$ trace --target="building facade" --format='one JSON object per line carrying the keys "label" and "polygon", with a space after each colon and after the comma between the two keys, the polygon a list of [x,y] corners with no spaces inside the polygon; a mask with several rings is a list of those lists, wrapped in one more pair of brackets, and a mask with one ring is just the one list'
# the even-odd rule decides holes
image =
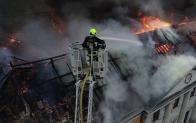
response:
{"label": "building facade", "polygon": [[196,123],[196,70],[193,69],[193,70],[186,75],[182,80],[176,83],[176,84],[157,104],[150,107],[146,107],[138,112],[133,112],[126,116],[121,122],[122,123]]}

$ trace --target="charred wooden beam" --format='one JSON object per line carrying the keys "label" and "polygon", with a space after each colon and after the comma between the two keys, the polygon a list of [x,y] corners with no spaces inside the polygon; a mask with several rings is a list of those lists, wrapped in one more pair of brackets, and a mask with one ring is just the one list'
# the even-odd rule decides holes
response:
{"label": "charred wooden beam", "polygon": [[12,67],[18,67],[28,65],[39,63],[45,61],[51,61],[49,60],[53,59],[53,61],[59,60],[59,58],[64,57],[68,54],[63,54],[61,55],[60,55],[53,57],[40,60],[38,60],[31,62],[24,63],[22,64],[12,65]]}

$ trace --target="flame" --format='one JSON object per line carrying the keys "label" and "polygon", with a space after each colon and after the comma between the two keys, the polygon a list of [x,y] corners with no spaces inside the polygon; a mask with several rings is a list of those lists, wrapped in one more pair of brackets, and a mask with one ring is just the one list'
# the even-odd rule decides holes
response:
{"label": "flame", "polygon": [[147,16],[149,17],[145,16],[141,18],[140,21],[142,23],[143,27],[137,31],[136,30],[136,34],[138,34],[151,31],[162,28],[170,27],[171,25],[171,23],[164,21],[157,17],[149,16]]}

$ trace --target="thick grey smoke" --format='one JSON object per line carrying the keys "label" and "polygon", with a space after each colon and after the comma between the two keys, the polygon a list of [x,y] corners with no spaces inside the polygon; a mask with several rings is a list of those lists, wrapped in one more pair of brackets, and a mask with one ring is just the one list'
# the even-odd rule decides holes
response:
{"label": "thick grey smoke", "polygon": [[27,24],[25,24],[23,28],[16,33],[17,39],[21,41],[21,45],[18,51],[13,53],[17,56],[19,56],[25,59],[30,59],[32,60],[50,57],[55,56],[61,54],[67,53],[69,45],[74,42],[78,42],[82,43],[86,35],[88,35],[88,31],[93,25],[89,20],[81,17],[80,19],[78,18],[74,18],[70,17],[66,25],[62,25],[64,29],[65,28],[66,28],[65,33],[61,34],[60,34],[54,30],[48,21],[44,20],[45,19],[32,20]]}
{"label": "thick grey smoke", "polygon": [[157,0],[139,0],[138,2],[140,6],[141,10],[142,10],[147,13],[153,15],[164,17],[165,17],[165,12],[164,14],[165,11],[163,9],[163,3],[161,3],[165,1]]}
{"label": "thick grey smoke", "polygon": [[[109,75],[107,75],[106,80],[108,84],[108,86],[106,90],[105,91],[105,95],[104,93],[105,99],[103,103],[102,101],[102,105],[100,107],[100,111],[104,117],[104,123],[111,123],[115,121],[114,115],[116,115],[121,112],[122,108],[117,108],[117,104],[115,103],[121,103],[126,102],[127,98],[128,97],[129,97],[127,88],[125,83],[123,83],[123,82],[117,74],[116,75],[114,71]],[[113,108],[115,108],[115,112],[113,112]]]}
{"label": "thick grey smoke", "polygon": [[[152,77],[150,80],[150,85],[152,85],[153,93],[152,91],[151,95],[160,95],[167,92],[173,86],[189,72],[196,66],[196,59],[194,56],[186,55],[181,55],[177,56],[168,56],[165,60],[164,58],[160,66],[157,71]],[[156,93],[156,94],[154,93],[155,91]]]}
{"label": "thick grey smoke", "polygon": [[21,41],[21,45],[19,50],[14,54],[25,59],[33,60],[38,59],[45,58],[58,55],[63,54],[65,53],[65,49],[66,43],[64,38],[58,35],[58,33],[53,30],[49,25],[49,24],[42,20],[36,21],[38,20],[34,20],[25,25],[21,30],[17,32],[17,39]]}
{"label": "thick grey smoke", "polygon": [[[156,57],[150,55],[155,53],[153,49],[155,42],[152,40],[146,41],[150,46],[151,49],[147,49],[150,47],[145,47],[137,37],[131,34],[129,27],[130,23],[127,24],[125,21],[130,21],[131,16],[135,17],[138,11],[143,10],[147,13],[162,16],[164,16],[165,5],[171,2],[164,3],[164,1],[156,0],[138,0],[131,1],[129,0],[98,0],[92,1],[78,0],[72,1],[68,0],[64,1],[55,0],[39,1],[38,0],[29,2],[22,0],[16,1],[8,0],[4,2],[1,0],[0,13],[4,19],[0,21],[4,31],[18,27],[17,36],[20,41],[21,39],[22,44],[19,50],[13,54],[20,56],[26,59],[44,58],[61,54],[67,52],[68,45],[73,42],[82,42],[88,33],[88,29],[93,26],[97,27],[98,35],[99,36],[106,40],[107,47],[114,57],[120,58],[117,61],[124,75],[126,76],[126,80],[122,78],[120,74],[113,69],[109,72],[105,79],[108,84],[107,88],[105,89],[104,96],[105,99],[101,106],[99,111],[104,115],[104,123],[113,123],[127,113],[142,107],[151,99],[162,95],[166,92],[195,65],[196,59],[192,56],[181,55],[177,56],[169,56],[166,58],[162,56]],[[46,19],[51,11],[58,14],[66,24],[64,25],[65,30],[65,34],[60,36],[51,27],[47,20],[36,20],[28,16],[38,16]],[[157,33],[163,38],[165,33],[170,39],[179,38],[178,35],[171,30],[167,30]],[[16,12],[16,8],[22,8]]]}
{"label": "thick grey smoke", "polygon": [[[107,43],[107,47],[112,55],[116,58],[120,58],[117,61],[121,69],[122,74],[126,75],[128,80],[123,80],[118,72],[111,68],[105,80],[108,85],[105,91],[105,99],[100,107],[100,111],[104,117],[104,123],[112,123],[116,120],[121,117],[128,112],[136,110],[143,107],[148,102],[153,99],[159,98],[169,91],[170,89],[196,65],[196,61],[195,57],[190,54],[180,55],[170,55],[166,57],[162,56],[150,56],[156,51],[147,49],[150,47],[145,47],[141,41],[135,36],[130,33],[129,28],[123,26],[117,22],[110,20],[109,23],[105,23],[104,26],[99,26],[100,32],[100,36],[105,39]],[[149,39],[151,45],[156,43],[154,41]],[[166,31],[167,35],[173,34],[168,31]],[[172,37],[168,37],[172,39],[176,39]],[[122,106],[126,104],[126,108]],[[175,36],[178,37],[178,36],[175,32]]]}
{"label": "thick grey smoke", "polygon": [[[142,79],[144,79],[146,84],[145,84],[141,81],[140,80],[136,81],[133,82],[133,86],[138,92],[141,95],[145,98],[148,98],[148,100],[152,98],[156,98],[163,95],[164,94],[169,91],[170,88],[171,90],[171,87],[175,86],[176,82],[178,82],[183,77],[196,65],[196,61],[195,57],[191,56],[180,55],[178,56],[169,56],[165,59],[162,59],[160,65],[155,73],[151,76],[149,76],[145,78]],[[146,90],[144,94],[142,91],[142,90]]]}
{"label": "thick grey smoke", "polygon": [[[119,58],[117,61],[122,71],[121,72],[127,77],[126,80],[122,79],[121,75],[113,69],[109,72],[104,81],[108,84],[104,92],[104,100],[100,106],[99,111],[104,117],[104,123],[112,123],[122,117],[127,113],[142,108],[147,102],[153,98],[156,98],[163,95],[165,93],[174,85],[176,81],[185,75],[195,65],[195,58],[191,56],[169,56],[166,58],[162,56],[156,57],[151,56],[154,52],[153,48],[155,43],[150,37],[146,44],[151,44],[150,49],[143,44],[135,35],[131,34],[129,27],[125,26],[118,22],[110,19],[101,24],[91,22],[91,21],[85,18],[80,17],[80,19],[72,17],[70,17],[66,25],[67,33],[65,36],[61,36],[57,33],[42,20],[40,21],[32,21],[24,26],[21,31],[17,33],[17,37],[22,41],[22,46],[21,50],[18,54],[27,58],[28,59],[40,58],[52,56],[60,54],[67,52],[67,47],[73,42],[82,42],[84,38],[88,33],[88,29],[93,26],[97,27],[98,32],[98,36],[106,40],[107,47],[113,56]],[[174,35],[169,31],[164,31],[168,35]],[[184,68],[184,72],[175,72],[180,70]],[[175,32],[175,36],[178,37],[178,36]],[[173,38],[172,36],[168,38]]]}
{"label": "thick grey smoke", "polygon": [[[182,55],[178,56],[168,56],[167,58],[163,58],[154,59],[155,61],[148,57],[148,55],[142,48],[137,46],[135,47],[130,45],[129,49],[124,49],[128,46],[123,47],[121,54],[118,49],[119,56],[117,55],[120,59],[120,65],[123,70],[123,72],[128,74],[128,81],[124,82],[120,79],[119,75],[113,74],[116,72],[111,72],[112,76],[106,76],[108,87],[105,91],[105,101],[101,107],[101,110],[104,115],[104,123],[113,123],[115,119],[122,117],[124,113],[125,114],[129,112],[137,110],[138,108],[142,108],[142,105],[148,104],[148,100],[149,101],[153,99],[159,98],[163,96],[181,79],[196,65],[196,61],[195,57]],[[153,72],[152,68],[153,66],[157,69]],[[122,107],[122,104],[126,104],[126,108]],[[122,47],[122,43],[121,45],[120,49]]]}

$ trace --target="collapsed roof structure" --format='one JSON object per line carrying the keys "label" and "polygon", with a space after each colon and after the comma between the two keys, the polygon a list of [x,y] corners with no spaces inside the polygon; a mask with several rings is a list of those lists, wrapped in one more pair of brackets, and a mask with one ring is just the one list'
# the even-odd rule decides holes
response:
{"label": "collapsed roof structure", "polygon": [[[45,59],[29,62],[21,59],[15,58],[13,62],[10,63],[9,69],[3,75],[0,82],[1,87],[0,94],[0,121],[9,123],[14,122],[33,122],[59,122],[72,123],[74,118],[75,96],[75,84],[76,80],[72,73],[69,63],[69,59],[68,54],[61,55]],[[103,122],[105,115],[101,113],[100,109],[103,105],[107,105],[110,110],[114,113],[112,114],[113,122],[120,122],[119,120],[131,112],[134,114],[138,112],[142,112],[146,106],[154,107],[157,103],[176,85],[173,85],[169,88],[163,93],[156,97],[151,98],[147,101],[135,90],[130,86],[126,88],[128,95],[124,95],[130,100],[121,101],[121,99],[116,99],[116,102],[111,99],[107,99],[107,88],[110,88],[111,81],[117,80],[121,84],[125,83],[129,83],[134,75],[134,70],[129,67],[125,68],[122,64],[127,64],[135,61],[124,61],[124,57],[130,57],[125,53],[116,54],[111,50],[109,57],[109,67],[108,78],[103,82],[98,83],[95,88],[94,92],[95,96],[93,100],[94,102],[93,106],[94,114],[93,122],[98,123]],[[168,52],[175,54],[186,52],[182,50],[188,50],[180,47],[185,44],[191,43],[195,47],[195,33],[194,31],[183,33],[184,29],[183,26],[189,26],[187,23],[186,25],[174,27],[181,36],[182,36],[183,42],[178,43],[174,43],[177,38],[170,37],[166,35],[163,41],[156,33],[160,30],[155,30],[151,32],[139,34],[139,38],[143,41],[144,45],[145,41],[149,34],[156,39],[153,40],[162,41],[157,43],[161,45],[168,44],[175,45],[175,49],[174,47],[173,50],[168,50]],[[157,66],[153,66],[154,64],[150,66],[150,70],[152,75],[157,70]],[[121,85],[118,89],[114,87],[115,91],[121,91]],[[88,95],[85,95],[84,99],[87,101]],[[164,55],[166,54],[163,52],[157,52]],[[84,112],[87,112],[87,108],[84,108]],[[195,23],[190,23],[192,27]],[[144,56],[154,59],[150,56]],[[146,44],[141,47],[144,48]],[[113,80],[109,78],[112,76]],[[4,66],[1,67],[4,69]],[[115,84],[115,82],[111,84]],[[86,93],[88,93],[86,89]]]}

